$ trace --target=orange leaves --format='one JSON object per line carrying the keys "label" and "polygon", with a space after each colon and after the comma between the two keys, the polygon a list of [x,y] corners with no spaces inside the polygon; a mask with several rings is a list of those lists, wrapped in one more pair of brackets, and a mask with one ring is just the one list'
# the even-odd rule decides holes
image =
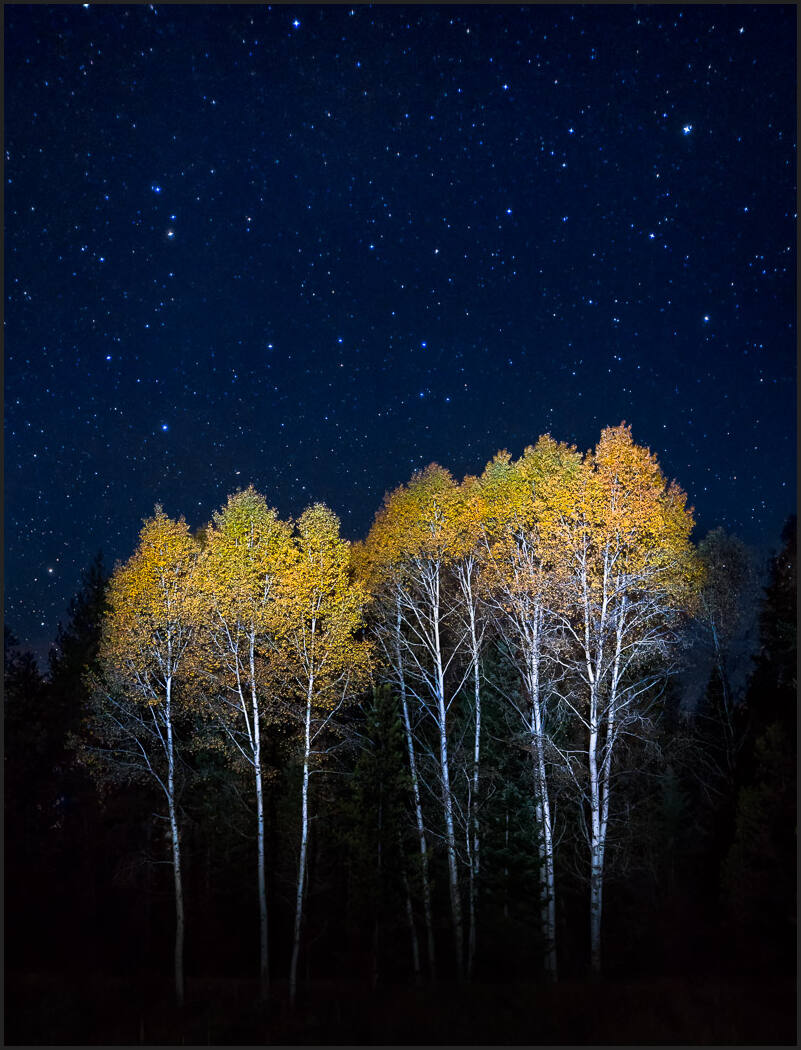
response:
{"label": "orange leaves", "polygon": [[696,561],[690,538],[694,522],[691,508],[686,507],[686,496],[676,482],[668,483],[655,457],[647,448],[634,444],[629,426],[623,425],[604,429],[595,451],[587,456],[590,474],[581,508],[593,549],[600,556],[615,560],[616,572],[640,580],[685,604],[697,581]]}

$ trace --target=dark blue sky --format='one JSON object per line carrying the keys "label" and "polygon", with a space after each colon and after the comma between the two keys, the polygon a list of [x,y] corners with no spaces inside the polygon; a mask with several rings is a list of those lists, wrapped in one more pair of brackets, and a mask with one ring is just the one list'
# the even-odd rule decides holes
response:
{"label": "dark blue sky", "polygon": [[364,535],[385,492],[434,459],[459,474],[478,471],[499,447],[517,455],[543,432],[590,448],[603,426],[625,420],[690,494],[702,533],[719,523],[753,544],[774,545],[795,501],[796,12],[794,6],[492,7],[73,6],[5,6],[5,452],[6,620],[23,643],[44,654],[84,568],[101,546],[110,562],[131,554],[141,522],[157,501],[197,526],[236,488],[253,482],[285,517],[322,498],[339,513],[350,538]]}

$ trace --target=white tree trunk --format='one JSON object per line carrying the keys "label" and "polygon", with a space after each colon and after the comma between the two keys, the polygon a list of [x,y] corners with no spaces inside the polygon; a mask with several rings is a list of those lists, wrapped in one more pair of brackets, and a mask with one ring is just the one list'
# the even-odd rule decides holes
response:
{"label": "white tree trunk", "polygon": [[421,868],[424,914],[426,929],[429,972],[432,981],[436,980],[435,944],[434,940],[427,842],[423,817],[415,751],[408,706],[399,637],[400,631],[400,614],[398,612],[396,657],[400,688],[401,708],[407,747],[414,801],[416,825],[421,859]]}
{"label": "white tree trunk", "polygon": [[440,775],[442,790],[451,910],[453,923],[457,978],[462,979],[464,972],[464,945],[462,913],[458,874],[453,812],[453,800],[450,779],[444,684],[444,675],[439,628],[439,604],[434,607],[433,623],[434,627],[436,686],[437,690]]}
{"label": "white tree trunk", "polygon": [[545,756],[543,714],[540,690],[538,647],[539,643],[539,623],[536,623],[535,648],[531,658],[528,684],[531,704],[530,727],[534,783],[535,808],[538,826],[538,845],[540,860],[540,904],[541,928],[544,950],[544,969],[549,980],[556,981],[557,975],[554,857],[553,833]]}
{"label": "white tree trunk", "polygon": [[302,818],[300,854],[296,895],[296,907],[293,940],[293,947],[290,967],[289,984],[290,1005],[294,1008],[297,989],[297,970],[299,957],[306,870],[308,835],[308,802],[310,743],[310,733],[312,706],[311,702],[312,688],[310,683],[307,696],[305,724],[301,814]]}
{"label": "white tree trunk", "polygon": [[591,685],[590,712],[590,725],[588,751],[590,808],[590,937],[591,975],[596,978],[600,976],[601,968],[601,935],[603,856],[603,847],[601,831],[600,786],[598,768],[598,739],[599,735],[597,690]]}
{"label": "white tree trunk", "polygon": [[175,802],[175,767],[171,709],[171,695],[172,679],[169,675],[166,680],[166,696],[165,715],[167,746],[168,774],[167,785],[168,807],[171,832],[176,918],[174,957],[174,973],[176,1000],[179,1007],[184,1005],[184,906],[182,882],[180,842]]}
{"label": "white tree trunk", "polygon": [[258,888],[260,923],[259,939],[260,951],[259,992],[261,999],[267,998],[269,991],[268,920],[266,886],[265,845],[265,828],[260,725],[260,714],[255,682],[254,638],[251,634],[250,643],[250,665],[252,712],[253,716],[253,756],[254,762],[257,815]]}
{"label": "white tree trunk", "polygon": [[472,976],[474,968],[477,948],[477,902],[480,871],[480,829],[478,812],[480,769],[481,713],[480,677],[479,648],[476,634],[475,611],[471,601],[470,608],[470,615],[472,658],[474,682],[475,723],[471,805],[471,818],[468,835],[472,834],[472,848],[470,854],[469,907],[469,924],[467,970],[468,978]]}

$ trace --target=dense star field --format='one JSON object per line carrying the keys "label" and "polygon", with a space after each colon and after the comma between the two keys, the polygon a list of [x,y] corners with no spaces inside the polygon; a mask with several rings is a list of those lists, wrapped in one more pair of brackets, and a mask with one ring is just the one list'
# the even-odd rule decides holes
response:
{"label": "dense star field", "polygon": [[588,449],[604,426],[626,420],[689,494],[701,535],[718,523],[754,545],[777,546],[782,522],[795,505],[795,8],[790,6],[512,7],[95,6],[5,7],[6,435],[6,619],[22,643],[44,658],[82,571],[101,546],[109,562],[128,557],[156,500],[197,527],[238,487],[253,483],[284,516],[297,515],[312,499],[328,501],[351,539],[365,535],[383,494],[435,459],[458,475],[479,471],[499,447],[517,456],[544,431]]}

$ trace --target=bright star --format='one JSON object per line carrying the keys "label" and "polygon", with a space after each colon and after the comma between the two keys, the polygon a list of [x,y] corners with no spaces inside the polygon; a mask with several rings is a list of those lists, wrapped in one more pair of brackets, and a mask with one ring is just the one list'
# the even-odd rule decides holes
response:
{"label": "bright star", "polygon": [[161,430],[166,432],[169,428],[169,424],[164,423],[162,424],[161,425]]}

